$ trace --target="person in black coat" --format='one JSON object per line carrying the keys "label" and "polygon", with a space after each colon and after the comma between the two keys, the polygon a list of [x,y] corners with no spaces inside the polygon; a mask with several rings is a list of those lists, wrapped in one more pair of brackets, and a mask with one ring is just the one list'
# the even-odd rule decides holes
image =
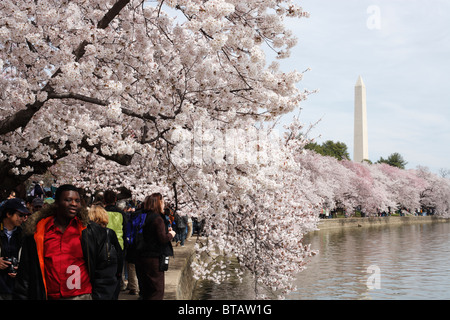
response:
{"label": "person in black coat", "polygon": [[45,191],[43,186],[44,182],[42,181],[40,181],[35,185],[34,190],[34,197],[40,198],[43,199],[45,194]]}
{"label": "person in black coat", "polygon": [[12,297],[17,269],[19,254],[22,243],[22,231],[21,226],[26,216],[29,215],[29,211],[26,207],[24,201],[17,198],[13,198],[6,201],[0,209],[0,300],[10,300]]}
{"label": "person in black coat", "polygon": [[145,199],[144,206],[144,210],[147,214],[142,233],[143,233],[144,245],[142,250],[140,250],[136,263],[136,271],[138,276],[141,296],[145,300],[162,300],[164,296],[165,277],[164,272],[165,271],[164,264],[167,260],[169,256],[173,256],[173,250],[171,242],[176,233],[169,227],[164,216],[164,201],[160,193],[155,193]]}
{"label": "person in black coat", "polygon": [[109,252],[109,260],[117,263],[117,287],[113,299],[117,301],[120,291],[120,281],[122,277],[123,261],[123,252],[115,232],[111,229],[107,228],[109,220],[108,212],[100,205],[92,205],[89,210],[89,219],[93,222],[97,224],[106,229],[108,238],[107,245],[108,247],[107,252]]}

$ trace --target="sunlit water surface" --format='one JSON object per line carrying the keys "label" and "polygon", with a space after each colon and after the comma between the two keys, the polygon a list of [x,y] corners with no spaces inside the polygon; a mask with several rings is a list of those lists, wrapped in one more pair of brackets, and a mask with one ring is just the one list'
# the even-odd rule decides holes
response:
{"label": "sunlit water surface", "polygon": [[[292,300],[311,299],[425,299],[429,300],[450,299],[450,223],[426,223],[398,226],[389,226],[354,228],[339,230],[326,230],[308,235],[305,240],[311,243],[312,249],[319,250],[319,254],[313,257],[306,270],[299,274],[295,283],[298,289],[285,298]],[[204,281],[200,282],[194,294],[194,299],[222,299],[254,299],[251,280],[248,276],[242,283],[234,279],[220,285]]]}

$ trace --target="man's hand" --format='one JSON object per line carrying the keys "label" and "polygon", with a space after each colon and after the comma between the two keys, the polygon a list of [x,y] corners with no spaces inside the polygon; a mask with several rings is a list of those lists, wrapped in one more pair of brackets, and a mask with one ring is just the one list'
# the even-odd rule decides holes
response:
{"label": "man's hand", "polygon": [[7,268],[11,265],[11,262],[6,260],[2,257],[0,257],[0,270],[3,270]]}

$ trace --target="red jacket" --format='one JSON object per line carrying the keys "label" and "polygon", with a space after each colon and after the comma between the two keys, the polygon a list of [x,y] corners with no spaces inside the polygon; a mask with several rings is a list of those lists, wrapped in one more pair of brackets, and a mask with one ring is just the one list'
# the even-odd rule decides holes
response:
{"label": "red jacket", "polygon": [[[13,298],[18,299],[43,300],[47,299],[47,286],[44,275],[45,262],[44,261],[44,233],[47,219],[53,218],[55,213],[56,207],[51,205],[39,212],[32,215],[27,223],[28,225],[25,231],[23,242],[21,258],[17,275]],[[111,247],[108,242],[106,229],[94,223],[89,223],[87,216],[87,210],[83,209],[79,217],[81,222],[78,226],[81,234],[81,245],[84,258],[86,262],[90,281],[92,286],[92,299],[113,299],[118,284],[117,271],[118,260],[120,255],[111,252]]]}
{"label": "red jacket", "polygon": [[53,216],[42,220],[38,224],[38,230],[43,229],[39,226],[44,223],[44,245],[45,249],[44,254],[44,270],[41,265],[41,271],[44,275],[47,296],[52,299],[67,298],[87,294],[91,294],[92,290],[86,264],[83,255],[81,243],[81,236],[82,232],[86,227],[83,226],[77,217],[71,220],[63,234],[54,223]]}

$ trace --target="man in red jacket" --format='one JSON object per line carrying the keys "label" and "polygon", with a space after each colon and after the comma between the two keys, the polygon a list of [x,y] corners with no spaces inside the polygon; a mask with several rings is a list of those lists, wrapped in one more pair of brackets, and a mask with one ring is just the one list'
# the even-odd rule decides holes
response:
{"label": "man in red jacket", "polygon": [[34,214],[24,230],[26,236],[24,240],[21,259],[18,272],[15,290],[15,298],[24,299],[112,299],[117,285],[116,273],[117,269],[117,256],[113,257],[108,250],[106,230],[95,223],[90,223],[86,208],[82,207],[78,190],[73,185],[63,185],[55,192],[55,203]]}
{"label": "man in red jacket", "polygon": [[43,237],[43,250],[44,264],[43,268],[48,298],[51,299],[70,298],[77,297],[77,299],[89,299],[92,292],[92,288],[89,277],[87,268],[87,264],[84,258],[81,245],[81,232],[85,229],[77,215],[81,208],[81,200],[77,191],[69,190],[62,192],[58,201],[59,209],[55,217],[51,216],[40,221],[37,226],[38,232],[44,232],[34,237]]}

